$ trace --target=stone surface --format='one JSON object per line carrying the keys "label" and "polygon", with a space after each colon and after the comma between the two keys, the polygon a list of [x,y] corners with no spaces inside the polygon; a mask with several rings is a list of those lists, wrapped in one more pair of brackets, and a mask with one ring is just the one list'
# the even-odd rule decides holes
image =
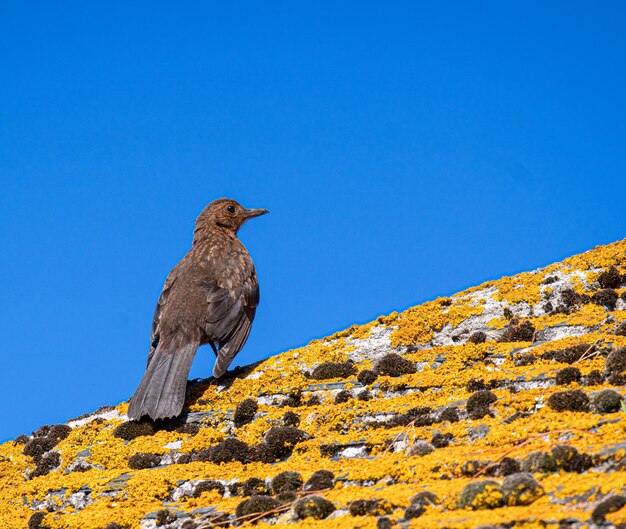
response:
{"label": "stone surface", "polygon": [[[541,269],[493,281],[389,315],[231,372],[224,379],[191,380],[182,417],[147,428],[123,427],[127,402],[67,421],[71,430],[66,438],[53,437],[62,427],[45,428],[0,446],[0,525],[10,529],[30,526],[71,529],[138,528],[180,529],[236,525],[242,522],[308,527],[351,528],[395,527],[468,529],[475,527],[616,527],[626,523],[626,452],[624,412],[626,373],[620,348],[626,347],[626,240],[572,257]],[[287,471],[301,475],[289,489],[271,491],[272,479]],[[132,469],[129,464],[137,454],[154,454],[155,467]],[[248,398],[259,405],[242,420],[234,412]],[[376,372],[382,360],[402,368],[393,352],[406,360],[402,369]],[[58,453],[60,464],[45,466],[49,452]],[[514,342],[517,327],[526,341]],[[333,378],[333,367],[348,365]],[[318,471],[315,486],[305,484]],[[256,512],[265,504],[272,512]],[[319,380],[309,378],[317,367]],[[367,387],[367,398],[358,398]],[[564,380],[563,373],[577,374]]]}

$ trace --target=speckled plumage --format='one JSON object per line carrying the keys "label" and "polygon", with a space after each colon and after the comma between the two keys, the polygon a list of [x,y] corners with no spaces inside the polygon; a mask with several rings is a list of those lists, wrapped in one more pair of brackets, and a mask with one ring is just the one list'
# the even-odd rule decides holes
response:
{"label": "speckled plumage", "polygon": [[145,374],[130,403],[128,417],[136,420],[147,414],[152,420],[179,416],[183,405],[188,374],[197,349],[201,345],[210,344],[217,356],[213,372],[216,378],[222,376],[247,340],[259,300],[259,288],[255,269],[250,255],[237,237],[237,231],[247,219],[267,213],[264,209],[245,209],[232,199],[218,199],[207,206],[197,219],[192,247],[182,260],[169,273],[158,301],[152,325],[150,350]]}

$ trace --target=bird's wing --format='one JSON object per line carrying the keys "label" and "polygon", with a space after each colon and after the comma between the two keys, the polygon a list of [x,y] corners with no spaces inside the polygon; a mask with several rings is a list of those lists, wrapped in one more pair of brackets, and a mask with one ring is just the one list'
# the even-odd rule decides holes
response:
{"label": "bird's wing", "polygon": [[148,356],[147,366],[149,366],[159,342],[160,336],[160,324],[165,304],[166,304],[172,286],[176,280],[177,274],[173,273],[175,269],[168,276],[163,287],[156,306],[151,329],[150,342],[150,350]]}
{"label": "bird's wing", "polygon": [[217,378],[225,372],[235,356],[241,349],[247,340],[259,300],[259,289],[255,271],[252,266],[239,286],[232,288],[221,286],[214,282],[207,285],[207,298],[208,304],[206,332],[208,336],[212,337],[220,344],[214,369],[214,374]]}

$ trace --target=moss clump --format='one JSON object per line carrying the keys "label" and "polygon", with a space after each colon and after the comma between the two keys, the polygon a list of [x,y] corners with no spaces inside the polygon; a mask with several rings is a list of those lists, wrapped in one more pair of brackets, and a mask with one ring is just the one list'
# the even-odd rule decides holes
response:
{"label": "moss clump", "polygon": [[176,514],[168,509],[160,509],[156,514],[156,525],[159,526],[167,525],[176,521]]}
{"label": "moss clump", "polygon": [[290,504],[296,501],[297,499],[297,495],[295,492],[291,491],[286,491],[278,494],[274,497],[282,504],[280,505],[289,504]]}
{"label": "moss clump", "polygon": [[531,322],[527,320],[523,320],[521,321],[514,318],[511,322],[502,332],[498,340],[500,342],[532,342],[534,339],[535,329]]}
{"label": "moss clump", "polygon": [[622,495],[610,495],[597,504],[592,513],[591,518],[594,523],[599,524],[604,523],[607,514],[621,510],[626,504],[626,496]]}
{"label": "moss clump", "polygon": [[335,395],[334,402],[335,404],[339,404],[347,402],[351,397],[351,393],[349,391],[345,390],[341,390]]}
{"label": "moss clump", "polygon": [[317,395],[311,395],[306,403],[307,406],[315,406],[321,404],[321,400],[319,396]]}
{"label": "moss clump", "polygon": [[480,344],[485,342],[487,338],[487,336],[484,332],[480,331],[476,332],[475,332],[469,336],[468,341],[475,344]]}
{"label": "moss clump", "polygon": [[576,448],[566,445],[557,445],[551,449],[551,455],[557,467],[566,471],[567,472],[575,472],[580,473],[589,469],[592,465],[592,458],[587,454],[580,454]]}
{"label": "moss clump", "polygon": [[479,419],[490,413],[490,405],[498,400],[495,394],[488,390],[479,390],[472,394],[467,401],[466,407],[468,415],[473,419]]}
{"label": "moss clump", "polygon": [[323,490],[332,489],[334,485],[335,477],[333,472],[326,470],[319,470],[314,472],[304,485],[304,490],[309,491],[319,491]]}
{"label": "moss clump", "polygon": [[223,496],[225,492],[225,488],[223,484],[218,481],[212,480],[204,480],[197,483],[195,487],[193,492],[192,497],[196,498],[200,496],[204,492],[212,491],[213,490],[218,490],[219,494]]}
{"label": "moss clump", "polygon": [[581,390],[571,390],[553,393],[547,400],[548,406],[558,412],[567,411],[589,411],[590,407],[590,401],[588,396]]}
{"label": "moss clump", "polygon": [[283,425],[288,426],[292,426],[297,427],[300,423],[301,420],[299,415],[292,411],[287,411],[281,418]]}
{"label": "moss clump", "polygon": [[593,406],[598,413],[612,413],[620,411],[622,404],[622,397],[616,390],[606,389],[599,392],[593,399]]}
{"label": "moss clump", "polygon": [[440,433],[435,433],[431,439],[430,443],[436,448],[442,448],[447,447],[454,438],[453,434],[449,433],[442,434]]}
{"label": "moss clump", "polygon": [[592,294],[591,301],[596,304],[604,307],[611,311],[615,309],[618,298],[618,295],[616,291],[611,289],[604,289]]}
{"label": "moss clump", "polygon": [[604,380],[604,375],[598,370],[593,370],[585,376],[584,381],[585,385],[590,386],[594,386],[603,384]]}
{"label": "moss clump", "polygon": [[446,422],[454,423],[460,420],[458,409],[455,407],[445,407],[441,412],[439,416],[439,422]]}
{"label": "moss clump", "polygon": [[560,370],[556,373],[555,380],[557,385],[565,385],[570,384],[576,382],[580,382],[582,375],[579,369],[575,367],[570,366]]}
{"label": "moss clump", "polygon": [[460,469],[461,475],[468,477],[472,477],[487,467],[489,463],[484,461],[476,460],[465,460]]}
{"label": "moss clump", "polygon": [[520,472],[521,467],[518,461],[513,458],[505,457],[495,466],[493,471],[493,475],[503,477]]}
{"label": "moss clump", "polygon": [[560,304],[554,309],[554,313],[559,313],[568,314],[582,305],[589,303],[590,299],[588,295],[576,293],[572,288],[566,288],[561,291]]}
{"label": "moss clump", "polygon": [[279,458],[275,458],[265,443],[261,443],[256,445],[250,446],[248,454],[248,459],[252,462],[258,462],[271,463],[275,462]]}
{"label": "moss clump", "polygon": [[467,392],[471,393],[482,390],[488,389],[488,385],[485,383],[483,379],[473,378],[467,382],[466,387]]}
{"label": "moss clump", "polygon": [[325,362],[315,367],[310,376],[310,378],[318,380],[324,380],[338,378],[347,378],[356,374],[356,369],[353,363],[349,361],[347,362]]}
{"label": "moss clump", "polygon": [[21,434],[13,440],[13,443],[17,445],[18,444],[27,444],[30,439],[30,437],[29,436],[25,434]]}
{"label": "moss clump", "polygon": [[301,475],[299,472],[285,471],[280,473],[271,480],[270,486],[271,490],[274,495],[284,492],[296,492],[303,486],[303,480]]}
{"label": "moss clump", "polygon": [[289,457],[297,444],[308,439],[308,434],[302,430],[292,427],[273,427],[265,434],[264,444],[267,449],[267,452],[272,461]]}
{"label": "moss clump", "polygon": [[420,503],[412,503],[405,509],[404,516],[405,519],[410,519],[417,518],[422,515],[425,511],[424,505]]}
{"label": "moss clump", "polygon": [[419,503],[423,505],[435,505],[439,504],[439,500],[436,494],[429,491],[421,491],[416,494],[409,499],[410,503]]}
{"label": "moss clump", "polygon": [[528,366],[534,364],[537,358],[534,354],[527,353],[525,354],[513,357],[513,362],[517,367],[521,367]]}
{"label": "moss clump", "polygon": [[298,407],[302,405],[302,393],[300,388],[295,388],[288,393],[287,396],[280,406],[284,407]]}
{"label": "moss clump", "polygon": [[58,452],[51,451],[46,453],[42,457],[37,460],[36,468],[29,474],[31,479],[38,476],[42,476],[47,474],[51,471],[59,467],[61,462],[61,458]]}
{"label": "moss clump", "polygon": [[176,427],[175,430],[176,432],[184,434],[196,435],[200,430],[200,426],[198,424],[192,423],[184,423],[181,425]]}
{"label": "moss clump", "polygon": [[187,464],[191,462],[196,453],[183,453],[181,454],[179,453],[176,459],[176,464]]}
{"label": "moss clump", "polygon": [[385,516],[386,517],[382,517],[378,518],[376,528],[379,529],[391,529],[393,525],[393,523],[391,519]]}
{"label": "moss clump", "polygon": [[610,352],[605,361],[605,372],[608,377],[616,378],[618,376],[623,374],[626,370],[626,347],[622,347],[613,350]]}
{"label": "moss clump", "polygon": [[505,504],[511,506],[519,506],[531,504],[545,494],[543,487],[535,480],[531,474],[527,473],[517,473],[507,476],[504,480],[501,487],[504,497]]}
{"label": "moss clump", "polygon": [[280,502],[270,496],[259,495],[255,495],[238,504],[236,508],[236,518],[248,516],[255,514],[266,513],[275,509],[280,506]]}
{"label": "moss clump", "polygon": [[380,359],[376,364],[374,368],[374,371],[381,375],[393,377],[398,377],[407,374],[411,374],[417,371],[413,363],[407,359],[395,353],[389,353]]}
{"label": "moss clump", "polygon": [[502,385],[504,381],[498,381],[500,380],[493,379],[487,382],[482,379],[471,379],[466,386],[466,390],[469,392],[473,392],[486,389],[495,389]]}
{"label": "moss clump", "polygon": [[248,458],[250,448],[247,444],[235,438],[227,438],[216,445],[199,451],[192,456],[192,461],[209,461],[217,464],[234,461],[245,462]]}
{"label": "moss clump", "polygon": [[[602,288],[618,288],[626,286],[626,273],[619,275],[619,272],[614,268],[616,267],[611,267],[608,272],[607,276],[605,276],[604,284],[600,280],[599,283]],[[602,277],[602,273],[599,278]]]}
{"label": "moss clump", "polygon": [[421,427],[433,424],[435,421],[432,415],[432,409],[429,407],[415,407],[417,408],[412,408],[403,414],[399,414],[388,420],[373,423],[380,427],[391,428],[399,426],[408,426],[409,424],[416,427]]}
{"label": "moss clump", "polygon": [[252,398],[248,398],[238,404],[236,408],[233,416],[233,420],[236,427],[240,427],[244,425],[253,421],[256,413],[258,409],[258,404],[256,400]]}
{"label": "moss clump", "polygon": [[378,499],[359,499],[350,502],[348,506],[350,514],[353,516],[379,515],[392,513],[392,508],[388,503]]}
{"label": "moss clump", "polygon": [[522,465],[523,470],[530,473],[537,472],[545,472],[549,473],[557,471],[558,466],[554,457],[550,454],[540,451],[535,451],[527,456]]}
{"label": "moss clump", "polygon": [[618,271],[615,266],[611,266],[608,270],[606,270],[599,275],[597,280],[599,284],[602,289],[613,289],[618,288],[623,285],[626,281],[626,276],[622,276]]}
{"label": "moss clump", "polygon": [[297,501],[294,505],[294,510],[297,516],[301,519],[309,518],[309,517],[320,520],[326,518],[336,510],[334,504],[321,496],[315,495],[303,498]]}
{"label": "moss clump", "polygon": [[35,472],[42,472],[34,475],[44,475],[59,464],[58,456],[51,455],[47,457],[46,461],[43,461],[44,455],[55,447],[59,442],[67,437],[71,431],[70,427],[66,425],[54,425],[50,426],[46,425],[33,432],[33,438],[28,440],[23,449],[23,454],[32,457],[39,470],[36,469]]}
{"label": "moss clump", "polygon": [[551,449],[550,453],[538,451],[531,453],[526,459],[523,464],[523,470],[526,472],[545,472],[550,473],[561,469],[567,472],[575,472],[580,473],[586,471],[592,466],[592,458],[587,454],[581,454],[573,447],[566,445],[557,445]]}
{"label": "moss clump", "polygon": [[377,380],[378,374],[372,370],[366,369],[359,372],[357,376],[358,382],[365,386],[373,384]]}
{"label": "moss clump", "polygon": [[579,344],[567,348],[544,353],[541,358],[545,360],[553,360],[560,363],[572,364],[578,361],[586,354],[592,351],[594,346],[587,344]]}
{"label": "moss clump", "polygon": [[366,390],[361,391],[357,394],[356,398],[361,401],[366,401],[371,400],[372,396],[372,394],[368,389],[364,389]]}
{"label": "moss clump", "polygon": [[269,488],[264,480],[256,477],[252,477],[247,480],[241,484],[240,491],[241,489],[241,495],[245,496],[260,495],[264,496],[270,494]]}
{"label": "moss clump", "polygon": [[435,446],[432,444],[422,440],[416,440],[407,450],[407,456],[419,456],[421,457],[429,454],[435,450]]}
{"label": "moss clump", "polygon": [[71,431],[71,427],[67,425],[63,424],[57,424],[55,425],[46,425],[41,427],[33,433],[33,436],[38,437],[46,437],[51,439],[55,439],[58,442],[68,437]]}
{"label": "moss clump", "polygon": [[149,436],[154,435],[155,431],[154,424],[150,421],[145,420],[141,421],[131,421],[125,422],[117,426],[113,431],[113,436],[124,440],[129,441],[141,436]]}
{"label": "moss clump", "polygon": [[460,496],[458,503],[459,508],[465,508],[473,510],[490,509],[501,507],[504,503],[504,495],[497,482],[490,480],[481,481],[470,483],[464,488]]}
{"label": "moss clump", "polygon": [[42,458],[44,454],[56,446],[56,444],[54,441],[47,438],[34,438],[29,441],[25,446],[23,450],[23,454],[27,456],[31,456],[36,463]]}
{"label": "moss clump", "polygon": [[66,469],[66,472],[80,472],[78,473],[86,472],[91,469],[94,468],[94,465],[86,461],[80,459],[76,461],[71,465],[71,469]]}
{"label": "moss clump", "polygon": [[159,465],[161,458],[161,454],[151,453],[137,453],[130,456],[128,460],[128,464],[129,468],[138,470],[141,469],[153,468]]}
{"label": "moss clump", "polygon": [[43,525],[43,521],[46,513],[40,511],[32,514],[28,521],[28,529],[50,529],[48,525]]}

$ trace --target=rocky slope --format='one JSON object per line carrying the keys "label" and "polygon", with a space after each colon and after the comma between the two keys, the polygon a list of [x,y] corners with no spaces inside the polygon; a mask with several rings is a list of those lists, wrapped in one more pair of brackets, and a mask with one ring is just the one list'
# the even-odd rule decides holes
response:
{"label": "rocky slope", "polygon": [[517,526],[608,527],[626,523],[626,446],[623,396],[626,379],[626,240],[578,255],[542,269],[503,278],[387,316],[238,370],[223,381],[205,380],[190,383],[184,417],[175,422],[154,424],[125,422],[126,402],[59,425],[47,426],[0,446],[0,527],[12,528],[118,529],[123,528],[207,528],[239,525],[348,528]]}

